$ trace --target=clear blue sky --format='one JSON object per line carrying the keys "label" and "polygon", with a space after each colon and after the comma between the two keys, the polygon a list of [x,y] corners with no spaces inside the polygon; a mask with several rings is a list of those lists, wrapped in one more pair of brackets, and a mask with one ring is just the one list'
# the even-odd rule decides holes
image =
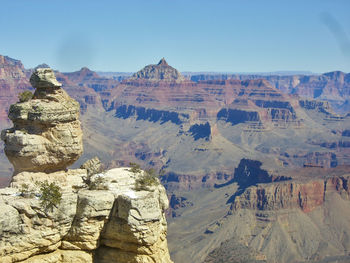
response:
{"label": "clear blue sky", "polygon": [[309,70],[315,72],[341,70],[350,73],[350,0],[236,0],[127,0],[123,1],[113,0],[85,1],[77,0],[0,0],[0,54],[21,60],[27,69],[46,62],[52,67],[61,71],[74,71],[86,66],[94,70],[134,72],[146,65],[156,63],[164,56],[171,65],[182,71],[264,72],[283,70]]}

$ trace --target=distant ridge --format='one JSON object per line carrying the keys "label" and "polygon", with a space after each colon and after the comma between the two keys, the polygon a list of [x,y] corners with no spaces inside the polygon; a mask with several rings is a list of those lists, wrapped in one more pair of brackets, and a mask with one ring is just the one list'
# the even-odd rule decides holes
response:
{"label": "distant ridge", "polygon": [[199,75],[205,74],[206,75],[225,75],[223,74],[232,75],[259,75],[263,76],[274,75],[282,75],[286,76],[293,75],[318,75],[322,73],[315,73],[311,71],[302,71],[298,70],[292,71],[286,71],[280,70],[282,71],[262,72],[225,72],[227,71],[220,72],[208,71],[198,72],[186,71],[181,73],[186,76]]}
{"label": "distant ridge", "polygon": [[169,81],[174,82],[172,81],[179,82],[184,81],[185,79],[178,70],[172,67],[166,62],[165,58],[162,58],[159,62],[158,64],[153,64],[145,66],[144,68],[134,74],[131,79],[136,80],[158,81]]}

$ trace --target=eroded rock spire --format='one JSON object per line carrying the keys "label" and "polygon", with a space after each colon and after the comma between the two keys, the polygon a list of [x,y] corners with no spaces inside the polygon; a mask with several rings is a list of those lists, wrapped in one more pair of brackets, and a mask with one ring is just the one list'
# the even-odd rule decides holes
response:
{"label": "eroded rock spire", "polygon": [[30,81],[33,87],[36,88],[33,98],[26,101],[11,105],[9,112],[9,118],[14,124],[13,128],[2,131],[1,138],[5,143],[5,152],[9,160],[13,165],[16,173],[24,171],[41,172],[51,172],[65,169],[76,161],[81,155],[83,151],[82,134],[79,118],[79,104],[66,93],[61,87],[62,84],[57,81],[51,68],[37,68],[31,77]]}

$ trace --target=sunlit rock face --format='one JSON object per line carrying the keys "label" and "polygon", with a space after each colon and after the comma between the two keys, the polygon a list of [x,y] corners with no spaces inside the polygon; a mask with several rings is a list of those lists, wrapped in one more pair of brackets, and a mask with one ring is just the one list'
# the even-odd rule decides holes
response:
{"label": "sunlit rock face", "polygon": [[178,70],[168,65],[168,64],[164,58],[162,58],[157,65],[153,64],[152,64],[145,67],[141,70],[136,73],[131,78],[136,80],[136,79],[140,80],[141,79],[151,81],[171,81],[180,82],[185,80],[185,79]]}
{"label": "sunlit rock face", "polygon": [[[135,181],[142,176],[142,172],[137,174],[130,172],[128,168],[116,168],[90,177],[93,183],[101,177],[105,185],[98,190],[91,190],[82,180],[88,175],[86,169],[79,169],[55,172],[50,174],[35,172],[23,172],[14,176],[10,187],[0,190],[0,208],[2,212],[0,219],[0,262],[5,263],[11,262],[40,263],[94,263],[138,263],[142,262],[165,263],[172,263],[167,246],[167,225],[165,217],[165,211],[168,207],[168,200],[164,188],[159,182],[144,189],[140,190],[135,189]],[[37,196],[40,195],[40,189],[34,182],[41,182],[45,180],[59,185],[62,193],[62,199],[59,205],[52,210],[44,211]],[[32,197],[20,196],[21,188],[24,183],[28,185],[28,189],[33,193]]]}
{"label": "sunlit rock face", "polygon": [[82,134],[79,118],[79,104],[73,99],[61,88],[61,84],[57,81],[51,68],[38,68],[32,75],[30,79],[31,84],[36,89],[33,98],[27,101],[21,102],[11,105],[9,112],[9,118],[14,124],[13,128],[2,131],[1,139],[5,142],[5,152],[9,160],[13,165],[16,173],[24,171],[41,172],[50,172],[64,169],[75,162],[81,155],[83,151]]}

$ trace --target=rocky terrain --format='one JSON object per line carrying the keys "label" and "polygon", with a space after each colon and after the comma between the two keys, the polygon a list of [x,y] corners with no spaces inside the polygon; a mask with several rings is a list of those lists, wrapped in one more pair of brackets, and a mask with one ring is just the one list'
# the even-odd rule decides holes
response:
{"label": "rocky terrain", "polygon": [[[82,123],[84,152],[72,167],[79,167],[86,160],[98,155],[109,169],[135,162],[146,168],[165,171],[161,179],[170,200],[170,208],[166,211],[169,219],[169,249],[175,262],[216,262],[324,262],[347,262],[349,253],[348,240],[348,181],[350,158],[350,115],[346,111],[348,75],[337,72],[311,76],[209,75],[185,77],[163,59],[157,64],[149,65],[132,75],[123,75],[120,79],[101,76],[86,68],[70,73],[55,72],[58,80],[69,95],[79,102]],[[57,145],[56,139],[60,137],[60,125],[48,125],[41,120],[46,117],[33,111],[35,96],[23,110],[21,106],[13,106],[9,116],[20,129],[16,131],[10,130],[2,135],[9,141],[16,134],[15,139],[27,134],[36,138],[40,131],[40,140],[47,140],[48,145]],[[26,158],[28,153],[17,148],[24,143],[16,139],[5,148],[8,156],[19,154]],[[0,156],[2,176],[8,180],[10,166],[3,152]],[[69,126],[76,121],[77,108],[73,111],[64,123]],[[29,119],[40,123],[41,129],[31,131],[27,123]],[[327,240],[328,233],[337,233],[342,241]],[[125,170],[113,170],[123,181]],[[79,137],[73,133],[67,137],[76,142]],[[54,158],[59,153],[44,147]],[[31,70],[23,71],[28,83]],[[19,118],[19,112],[25,112],[29,118]],[[49,167],[43,167],[41,171],[55,172]],[[111,186],[118,178],[111,178],[107,180]],[[12,98],[12,103],[16,101],[20,89]],[[8,63],[2,67],[11,72]],[[63,143],[61,148],[68,151]],[[63,163],[60,169],[69,164]]]}
{"label": "rocky terrain", "polygon": [[[348,183],[350,174],[350,167],[326,169],[318,168],[303,168],[292,173],[295,177],[285,181],[266,183],[258,183],[243,188],[244,182],[239,181],[213,189],[205,189],[180,193],[187,202],[191,201],[191,206],[177,206],[173,212],[177,217],[169,220],[169,247],[175,262],[181,262],[190,255],[192,262],[332,262],[348,262],[350,258],[349,250],[350,246],[349,241],[350,232],[349,223],[350,217],[349,208],[350,204]],[[255,173],[256,176],[264,171]],[[248,168],[248,172],[254,171]],[[255,177],[253,181],[259,178]]]}
{"label": "rocky terrain", "polygon": [[[348,137],[342,135],[349,127],[348,122],[349,116],[334,114],[329,103],[285,94],[268,81],[256,78],[245,80],[229,78],[223,79],[208,79],[191,81],[185,78],[163,59],[157,64],[148,66],[121,82],[106,77],[102,77],[86,68],[70,73],[55,72],[67,93],[80,103],[84,133],[89,140],[84,141],[85,150],[84,157],[92,157],[97,153],[111,166],[132,161],[141,163],[145,167],[153,167],[157,169],[165,169],[172,172],[168,178],[179,175],[201,181],[203,176],[207,178],[206,183],[212,185],[216,183],[216,174],[230,174],[242,158],[250,158],[269,162],[271,169],[300,167],[306,164],[332,167],[349,163]],[[2,159],[2,170],[7,172],[10,167],[3,155],[0,155]],[[120,147],[129,149],[120,151]],[[198,165],[191,165],[190,160]],[[4,66],[10,72],[11,68]]]}
{"label": "rocky terrain", "polygon": [[168,206],[168,200],[164,189],[157,178],[149,179],[149,175],[139,169],[119,168],[103,171],[99,160],[95,158],[87,162],[78,169],[71,170],[66,168],[82,155],[82,135],[79,118],[79,104],[67,95],[49,68],[40,68],[35,70],[30,79],[35,91],[34,96],[11,106],[9,115],[14,127],[3,131],[1,137],[5,144],[5,151],[14,167],[15,172],[9,187],[0,190],[0,205],[2,212],[0,219],[0,262],[111,262],[171,262],[167,246],[167,225],[164,213]]}
{"label": "rocky terrain", "polygon": [[74,163],[81,155],[83,151],[82,138],[82,132],[80,128],[79,113],[79,104],[74,100],[61,88],[61,84],[57,81],[52,70],[43,68],[36,70],[30,78],[31,85],[36,89],[32,99],[11,105],[9,112],[9,116],[15,127],[2,131],[1,138],[5,143],[5,153],[12,164],[13,163],[15,174],[23,171],[44,172],[49,172],[63,169]]}

